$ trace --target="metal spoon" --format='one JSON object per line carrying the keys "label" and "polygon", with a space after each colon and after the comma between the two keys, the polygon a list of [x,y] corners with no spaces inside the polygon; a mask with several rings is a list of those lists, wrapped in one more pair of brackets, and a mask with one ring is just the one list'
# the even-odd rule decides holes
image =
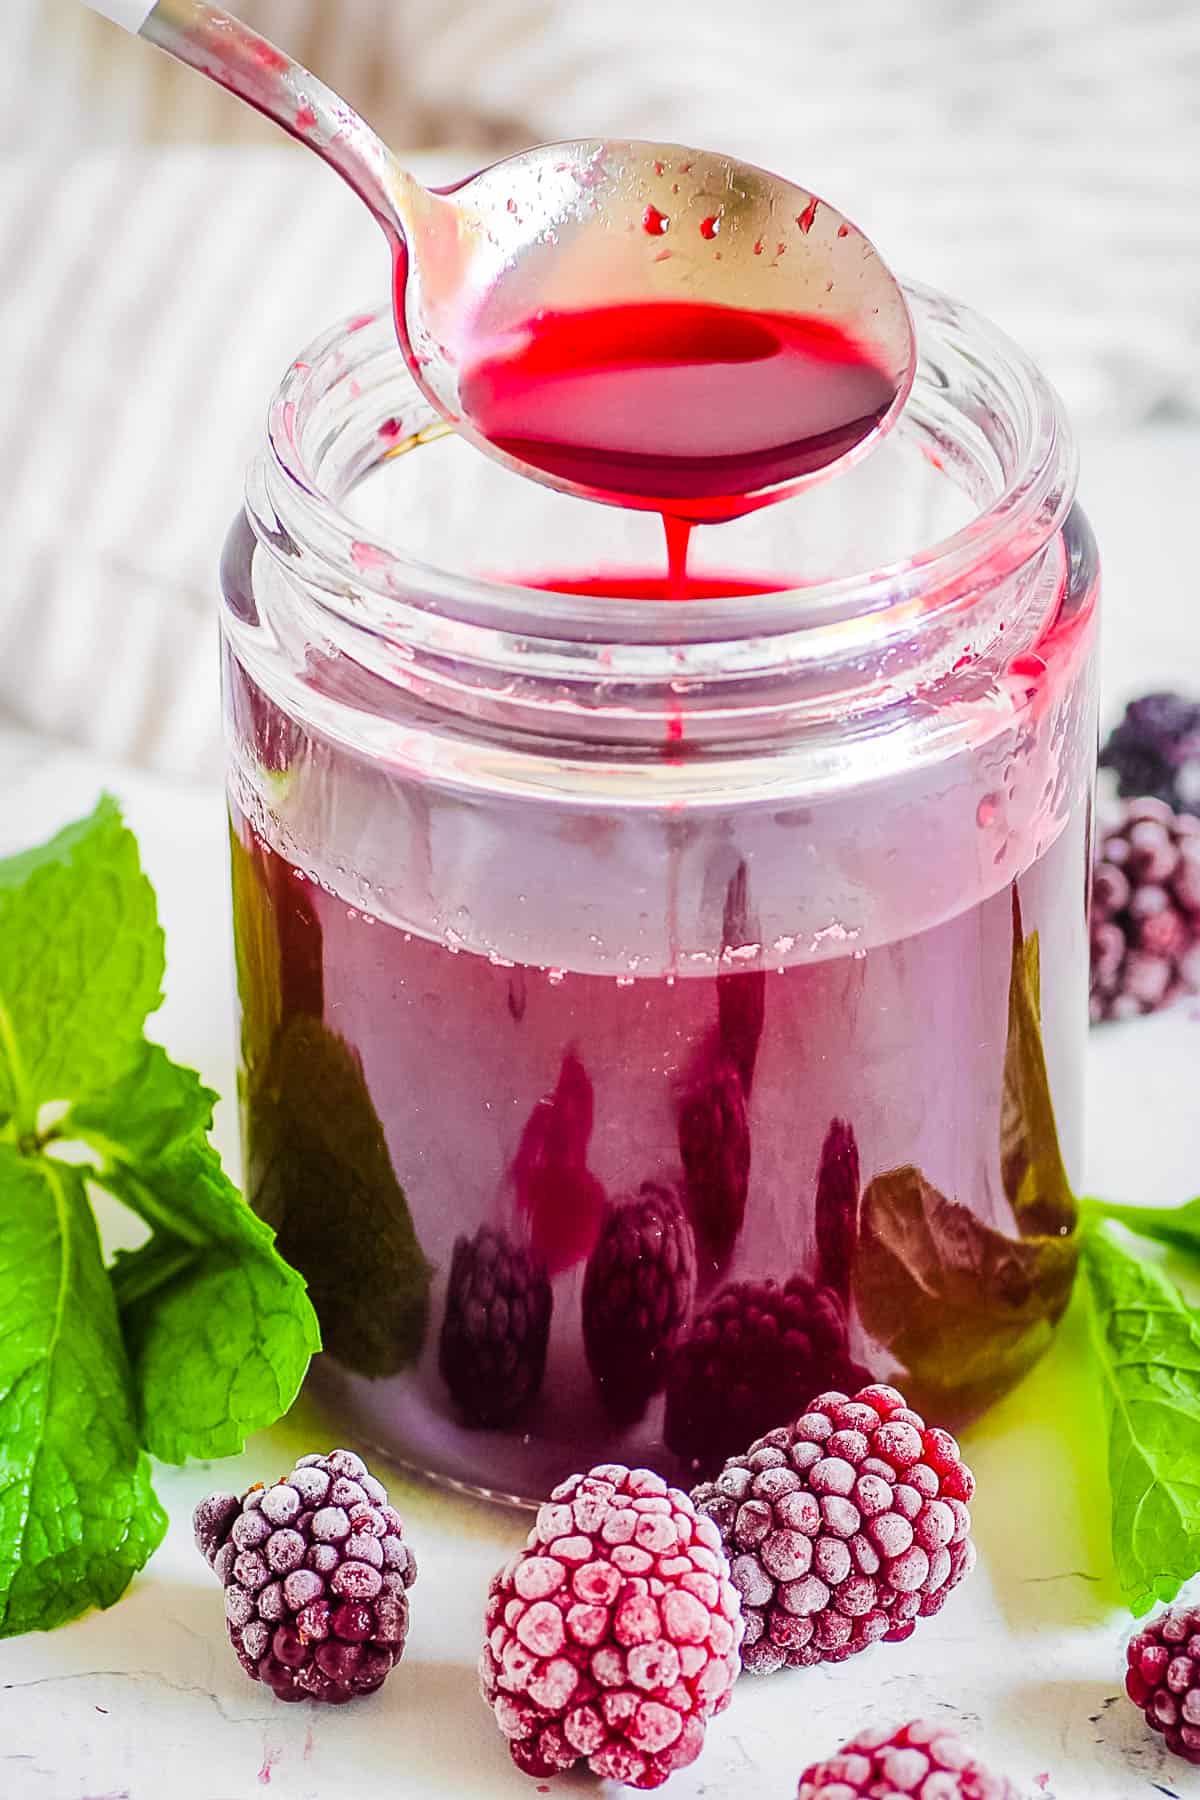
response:
{"label": "metal spoon", "polygon": [[[392,248],[400,344],[423,394],[461,434],[514,469],[568,493],[695,518],[732,516],[794,491],[863,454],[895,420],[912,386],[916,356],[912,324],[900,287],[867,238],[839,212],[804,189],[728,157],[664,144],[586,140],[527,149],[440,193],[418,184],[355,111],[302,66],[208,0],[85,0],[95,9],[186,63],[267,115],[334,168],[374,213]],[[798,327],[825,350],[790,367],[792,386],[781,386],[769,339],[781,326],[788,342]],[[554,326],[559,386],[543,381],[531,399],[521,357]],[[694,354],[670,340],[676,316],[690,341],[728,322],[738,347]],[[768,347],[746,348],[736,312]],[[588,349],[603,314],[601,367]],[[570,442],[575,417],[585,420],[581,442]]]}

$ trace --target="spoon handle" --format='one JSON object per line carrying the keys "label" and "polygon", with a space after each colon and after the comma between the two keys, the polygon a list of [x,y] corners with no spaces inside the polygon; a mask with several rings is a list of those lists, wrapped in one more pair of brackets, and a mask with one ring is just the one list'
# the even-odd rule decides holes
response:
{"label": "spoon handle", "polygon": [[228,12],[199,0],[84,0],[93,10],[149,41],[261,112],[331,165],[365,202],[390,238],[404,238],[415,200],[425,192],[396,162],[387,147],[356,111],[309,71]]}

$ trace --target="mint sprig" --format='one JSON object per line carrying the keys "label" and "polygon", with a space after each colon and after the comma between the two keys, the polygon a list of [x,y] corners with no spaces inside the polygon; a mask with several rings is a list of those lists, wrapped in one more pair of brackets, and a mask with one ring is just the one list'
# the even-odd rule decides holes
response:
{"label": "mint sprig", "polygon": [[[146,1017],[160,1002],[165,955],[154,895],[115,802],[106,797],[92,814],[33,851],[0,862],[0,1468],[0,1636],[50,1626],[117,1599],[161,1539],[167,1521],[152,1491],[148,1451],[168,1461],[233,1453],[289,1406],[320,1341],[303,1280],[277,1253],[272,1232],[244,1205],[208,1139],[215,1095],[142,1035]],[[87,1193],[90,1181],[137,1212],[151,1232],[145,1244],[105,1267]]]}

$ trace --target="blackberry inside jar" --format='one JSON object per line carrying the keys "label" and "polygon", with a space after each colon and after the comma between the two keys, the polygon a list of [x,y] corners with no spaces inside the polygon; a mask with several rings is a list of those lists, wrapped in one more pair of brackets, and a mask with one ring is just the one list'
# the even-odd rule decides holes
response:
{"label": "blackberry inside jar", "polygon": [[1043,1352],[1069,1296],[1088,968],[1086,897],[1094,742],[1095,547],[1073,496],[1073,455],[1056,399],[1013,345],[942,297],[913,293],[923,362],[901,424],[865,462],[794,501],[694,534],[685,597],[665,600],[659,521],[546,493],[434,432],[382,321],[317,343],[287,376],[224,558],[224,658],[248,1193],[312,1285],[326,1344],[312,1381],[345,1428],[440,1478],[532,1499],[571,1470],[613,1460],[693,1479],[830,1388],[893,1380],[926,1415],[951,1425],[987,1406]]}

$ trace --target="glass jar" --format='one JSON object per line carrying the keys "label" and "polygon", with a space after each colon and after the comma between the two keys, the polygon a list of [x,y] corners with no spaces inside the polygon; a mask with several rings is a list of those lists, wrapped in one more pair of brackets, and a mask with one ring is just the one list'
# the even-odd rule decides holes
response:
{"label": "glass jar", "polygon": [[410,1465],[490,1493],[534,1499],[571,1469],[614,1458],[690,1479],[832,1386],[891,1378],[942,1424],[970,1417],[1013,1383],[1046,1346],[1071,1290],[1086,1012],[1097,570],[1093,537],[1075,501],[1073,447],[1055,395],[1011,342],[939,294],[912,291],[921,365],[902,423],[868,459],[799,498],[695,535],[696,598],[672,603],[627,576],[664,567],[658,520],[553,495],[491,464],[446,431],[416,392],[382,315],[333,330],[293,365],[279,390],[223,560],[223,646],[248,1195],[311,1284],[326,1342],[312,1379],[345,1426]]}

